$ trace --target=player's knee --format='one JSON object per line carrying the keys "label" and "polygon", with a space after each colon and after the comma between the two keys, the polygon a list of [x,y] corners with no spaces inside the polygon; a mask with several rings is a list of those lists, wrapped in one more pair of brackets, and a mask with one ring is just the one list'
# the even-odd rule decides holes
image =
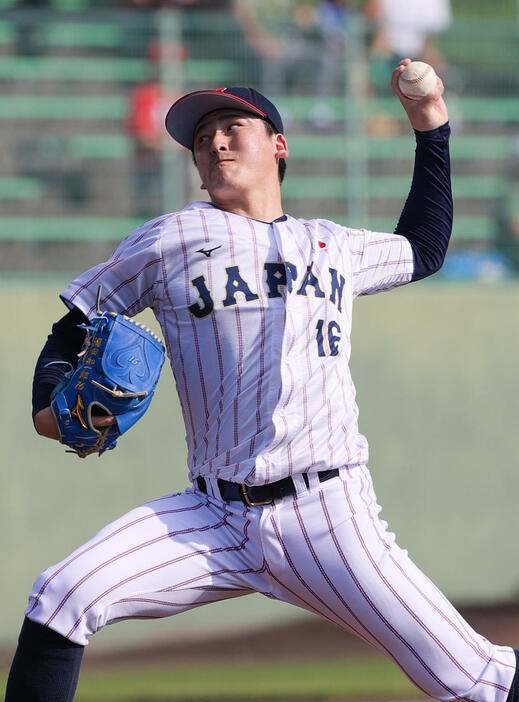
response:
{"label": "player's knee", "polygon": [[88,636],[100,628],[97,624],[100,615],[91,604],[94,599],[94,595],[89,587],[71,573],[67,573],[68,568],[61,572],[51,568],[43,572],[36,580],[29,596],[28,604],[25,614],[29,619],[52,629],[68,639],[81,645],[86,645]]}

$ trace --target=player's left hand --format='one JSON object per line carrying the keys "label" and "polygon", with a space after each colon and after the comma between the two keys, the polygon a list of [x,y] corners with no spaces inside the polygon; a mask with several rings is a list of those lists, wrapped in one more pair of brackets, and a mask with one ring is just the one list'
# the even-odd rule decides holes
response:
{"label": "player's left hand", "polygon": [[76,368],[68,373],[52,393],[50,406],[59,432],[59,440],[73,452],[83,458],[93,453],[101,454],[105,451],[114,448],[119,437],[135,424],[146,411],[154,394],[164,360],[164,347],[158,338],[151,330],[123,315],[112,312],[103,313],[98,308],[98,315],[83,326],[87,333]]}
{"label": "player's left hand", "polygon": [[406,112],[412,127],[418,131],[426,131],[434,129],[444,124],[448,121],[448,113],[446,105],[443,99],[444,86],[440,78],[438,78],[435,91],[428,95],[420,99],[411,99],[405,96],[400,89],[398,83],[398,78],[405,68],[412,60],[407,58],[402,60],[393,72],[391,84],[393,89],[399,98]]}
{"label": "player's left hand", "polygon": [[[37,413],[34,418],[34,424],[37,432],[41,435],[54,440],[60,440],[60,431],[55,417],[50,406],[48,406]],[[102,428],[116,424],[116,418],[112,415],[100,416],[92,417],[92,423],[95,428]]]}

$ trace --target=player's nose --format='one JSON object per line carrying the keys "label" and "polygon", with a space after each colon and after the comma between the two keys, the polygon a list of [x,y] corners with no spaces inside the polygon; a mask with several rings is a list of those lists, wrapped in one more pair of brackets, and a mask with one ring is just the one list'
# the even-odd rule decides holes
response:
{"label": "player's nose", "polygon": [[220,130],[216,130],[212,138],[211,145],[211,150],[216,153],[216,152],[228,150],[228,139],[224,133]]}

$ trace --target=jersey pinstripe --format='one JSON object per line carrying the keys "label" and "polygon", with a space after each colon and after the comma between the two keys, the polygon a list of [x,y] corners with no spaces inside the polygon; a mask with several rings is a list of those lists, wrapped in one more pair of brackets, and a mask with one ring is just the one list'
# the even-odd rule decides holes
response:
{"label": "jersey pinstripe", "polygon": [[200,475],[256,485],[276,481],[290,474],[364,464],[368,461],[368,445],[358,428],[355,392],[349,369],[352,303],[355,296],[375,293],[409,282],[413,271],[412,250],[406,238],[397,235],[345,228],[327,220],[297,220],[289,216],[268,224],[219,210],[202,201],[147,223],[125,238],[109,260],[85,272],[61,294],[66,303],[92,316],[99,284],[103,284],[102,309],[134,315],[148,307],[152,308],[162,328],[183,412],[191,480]]}

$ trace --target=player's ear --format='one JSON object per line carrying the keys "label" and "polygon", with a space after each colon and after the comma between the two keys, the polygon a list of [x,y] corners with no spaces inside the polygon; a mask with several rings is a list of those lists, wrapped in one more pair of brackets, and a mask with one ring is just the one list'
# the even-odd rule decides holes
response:
{"label": "player's ear", "polygon": [[276,159],[284,158],[288,158],[289,152],[287,142],[283,134],[279,133],[275,137]]}

